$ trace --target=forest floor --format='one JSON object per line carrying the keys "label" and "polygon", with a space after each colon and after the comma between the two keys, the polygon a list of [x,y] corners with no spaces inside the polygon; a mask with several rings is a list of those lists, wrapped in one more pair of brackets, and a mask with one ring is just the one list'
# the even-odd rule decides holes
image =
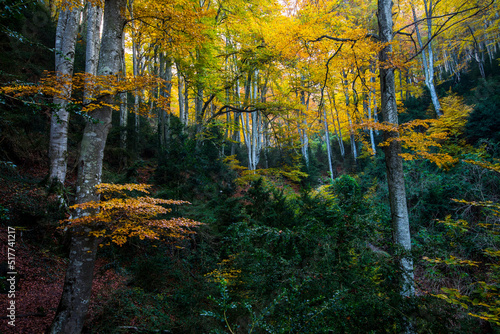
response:
{"label": "forest floor", "polygon": [[[42,334],[48,329],[54,317],[61,296],[67,263],[61,232],[57,230],[57,221],[39,223],[40,217],[47,213],[51,201],[40,181],[47,175],[47,170],[39,166],[33,168],[20,168],[12,172],[2,172],[0,187],[0,205],[9,212],[0,212],[4,221],[0,227],[0,276],[5,277],[11,271],[8,267],[8,260],[14,260],[15,271],[19,276],[15,293],[9,293],[10,287],[5,285],[6,279],[1,277],[0,306],[0,334],[5,333]],[[125,286],[126,278],[109,266],[107,260],[98,259],[95,267],[91,301],[89,307],[89,322],[96,315],[102,301],[108,300],[112,292]],[[8,325],[11,320],[7,316],[7,309],[13,301],[15,305],[15,326]],[[9,236],[7,225],[15,228],[15,240]],[[69,182],[74,183],[74,176]]]}

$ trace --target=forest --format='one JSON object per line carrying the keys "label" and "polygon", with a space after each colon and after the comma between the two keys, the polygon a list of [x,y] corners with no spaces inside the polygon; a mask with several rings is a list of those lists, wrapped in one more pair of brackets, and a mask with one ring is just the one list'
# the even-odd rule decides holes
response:
{"label": "forest", "polygon": [[500,9],[496,0],[0,0],[0,333],[173,333],[500,333]]}

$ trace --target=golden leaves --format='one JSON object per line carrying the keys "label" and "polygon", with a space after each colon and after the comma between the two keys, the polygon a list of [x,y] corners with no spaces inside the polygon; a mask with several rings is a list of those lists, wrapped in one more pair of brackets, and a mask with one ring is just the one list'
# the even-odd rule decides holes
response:
{"label": "golden leaves", "polygon": [[447,168],[459,161],[449,154],[432,152],[432,148],[440,148],[442,141],[448,138],[449,133],[444,131],[427,131],[436,124],[440,124],[438,120],[431,119],[427,120],[417,119],[397,126],[393,124],[383,123],[379,123],[372,121],[365,122],[359,125],[360,128],[365,127],[398,134],[379,144],[380,147],[388,146],[395,141],[401,142],[402,147],[410,151],[401,154],[402,158],[406,160],[427,159],[441,168]]}
{"label": "golden leaves", "polygon": [[149,193],[150,185],[142,184],[101,184],[96,187],[98,193],[103,195],[104,200],[88,202],[72,206],[70,209],[83,211],[87,213],[76,218],[67,219],[61,222],[66,227],[86,226],[91,228],[90,234],[99,238],[106,238],[119,245],[123,245],[129,238],[134,237],[153,239],[157,239],[161,236],[173,238],[183,238],[188,234],[196,233],[191,228],[201,225],[202,223],[186,218],[154,219],[156,216],[170,213],[173,209],[164,207],[161,205],[174,205],[191,204],[186,201],[154,198],[149,196],[131,197],[131,193],[136,192]]}
{"label": "golden leaves", "polygon": [[[58,97],[81,107],[82,111],[88,113],[99,108],[106,107],[117,109],[118,105],[105,103],[100,99],[105,96],[112,95],[124,92],[133,92],[142,95],[145,90],[157,89],[166,84],[163,80],[157,77],[146,75],[142,76],[122,78],[114,75],[94,75],[87,73],[78,73],[72,76],[45,71],[44,76],[38,84],[28,85],[22,84],[0,87],[0,93],[9,96],[16,98],[27,96],[35,96],[40,100],[50,100],[54,97]],[[79,94],[74,93],[80,91],[84,91],[88,94],[90,102],[84,104],[82,100],[78,98]],[[74,92],[71,98],[69,88]]]}
{"label": "golden leaves", "polygon": [[432,124],[434,125],[429,129],[428,133],[432,134],[441,133],[447,137],[450,136],[456,137],[463,134],[469,114],[473,111],[474,107],[469,105],[465,104],[463,97],[458,96],[455,94],[451,94],[439,100],[444,114]]}

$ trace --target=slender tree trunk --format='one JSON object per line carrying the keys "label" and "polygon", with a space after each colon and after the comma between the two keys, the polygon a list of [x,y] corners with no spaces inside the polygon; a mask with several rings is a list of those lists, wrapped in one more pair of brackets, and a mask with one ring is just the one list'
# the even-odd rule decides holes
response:
{"label": "slender tree trunk", "polygon": [[[428,29],[428,37],[429,41],[425,49],[421,51],[425,77],[425,83],[429,90],[434,108],[438,117],[442,116],[442,112],[441,108],[434,84],[434,64],[432,44],[432,0],[430,0],[429,8],[427,8],[428,5],[426,0],[424,0],[424,4],[426,12]],[[416,33],[418,42],[421,49],[424,47],[418,24],[415,24]],[[414,6],[412,4],[412,11],[415,23],[417,22],[417,18]]]}
{"label": "slender tree trunk", "polygon": [[[250,118],[249,113],[245,113],[244,117],[241,117],[243,135],[246,147],[247,147],[248,167],[251,170],[255,170],[255,166],[253,158],[252,149],[252,137],[250,125]],[[245,107],[249,105],[252,97],[252,71],[249,71],[248,74],[247,79],[245,83],[245,98],[244,96],[245,103]]]}
{"label": "slender tree trunk", "polygon": [[[128,111],[128,92],[123,92],[119,94],[120,96],[120,109],[119,113],[120,117],[119,121],[120,129],[120,147],[123,151],[120,164],[124,168],[127,164],[127,156],[125,152],[127,148],[127,133]],[[122,34],[122,53],[123,57],[121,60],[121,76],[124,80],[126,77],[125,51],[125,41],[124,34]]]}
{"label": "slender tree trunk", "polygon": [[357,153],[357,149],[355,139],[355,135],[354,133],[352,119],[349,111],[350,103],[349,92],[348,88],[347,75],[344,70],[342,72],[344,80],[343,81],[345,100],[346,108],[346,112],[349,124],[349,132],[351,145],[351,149],[354,161],[354,163],[356,163],[358,155]]}
{"label": "slender tree trunk", "polygon": [[[139,68],[141,67],[138,50],[139,46],[137,39],[135,25],[133,6],[133,0],[129,0],[128,4],[128,8],[131,19],[132,32],[132,53],[133,71],[133,75],[135,79],[139,74]],[[139,137],[140,119],[139,110],[140,98],[139,94],[136,90],[134,93],[134,103],[133,114],[134,112],[133,143],[135,152],[138,153],[139,147]]]}
{"label": "slender tree trunk", "polygon": [[[406,195],[402,159],[400,155],[401,151],[401,143],[396,140],[392,140],[389,146],[385,147],[385,158],[392,220],[394,243],[408,253],[411,249],[411,242],[409,220],[407,208]],[[394,126],[398,126],[398,119],[395,87],[394,68],[389,67],[392,50],[391,42],[393,37],[392,4],[392,0],[378,0],[378,20],[380,41],[387,46],[381,50],[379,54],[380,67],[381,109],[384,121]],[[403,274],[402,280],[403,284],[401,294],[406,297],[410,297],[414,296],[413,262],[409,255],[405,254],[401,259],[400,263]],[[391,138],[398,137],[398,132],[390,132],[386,131],[384,135],[386,141]],[[407,332],[411,332],[410,325]]]}
{"label": "slender tree trunk", "polygon": [[197,85],[197,90],[195,98],[195,120],[196,134],[201,134],[201,133],[203,129],[204,109],[203,111],[204,97],[203,86],[200,82]]}
{"label": "slender tree trunk", "polygon": [[[344,159],[345,155],[345,147],[344,147],[342,131],[340,122],[339,113],[336,104],[335,96],[335,92],[334,91],[331,95],[327,90],[327,92],[330,102],[331,105],[332,103],[336,114],[336,116],[332,116],[332,120],[334,125],[334,129],[336,134],[342,159]],[[337,121],[337,125],[336,127],[335,124],[335,120]],[[337,127],[338,125],[338,135],[337,132]]]}
{"label": "slender tree trunk", "polygon": [[188,84],[184,78],[184,99],[183,97],[184,105],[184,119],[183,123],[186,128],[189,124],[189,88]]}
{"label": "slender tree trunk", "polygon": [[[195,104],[195,135],[201,134],[203,127],[203,121],[205,116],[203,107],[204,103],[204,89],[203,78],[205,74],[202,64],[203,60],[199,50],[196,50],[196,61],[199,65],[199,69],[197,73],[196,87]],[[203,8],[203,3],[199,5]]]}
{"label": "slender tree trunk", "polygon": [[302,105],[304,109],[300,111],[300,123],[298,127],[299,128],[299,132],[301,143],[301,152],[305,162],[308,169],[309,167],[309,148],[308,129],[307,114],[309,103],[309,94],[306,100],[305,92],[301,90],[300,96],[300,100]]}
{"label": "slender tree trunk", "polygon": [[51,120],[49,151],[50,168],[49,175],[49,184],[53,187],[58,188],[62,188],[66,177],[67,169],[67,160],[68,154],[67,149],[69,113],[66,108],[71,97],[72,89],[72,85],[71,78],[73,74],[73,69],[75,53],[75,46],[79,24],[81,8],[77,7],[76,8],[64,10],[60,13],[56,30],[55,53],[55,69],[58,77],[61,81],[60,94],[54,97],[53,102],[57,107],[52,111]]}
{"label": "slender tree trunk", "polygon": [[171,111],[170,109],[171,105],[170,101],[171,97],[172,83],[172,62],[171,58],[167,55],[162,54],[160,57],[160,76],[165,82],[165,88],[160,89],[160,93],[165,100],[167,101],[165,106],[166,108],[161,107],[159,111],[161,114],[159,125],[160,142],[162,148],[165,148],[168,142],[170,135],[170,119]]}
{"label": "slender tree trunk", "polygon": [[[369,96],[368,100],[364,100],[364,106],[367,112],[368,120],[369,121],[373,121],[372,116],[371,96],[371,92],[368,92],[368,96]],[[373,155],[376,155],[376,147],[375,143],[373,127],[369,127],[368,131],[369,131],[370,140],[371,148]]]}
{"label": "slender tree trunk", "polygon": [[[235,155],[236,153],[236,147],[239,146],[240,140],[240,123],[241,113],[237,112],[234,117],[234,123],[233,138],[231,148],[231,155]],[[235,86],[235,90],[236,104],[239,108],[241,105],[240,101],[241,97],[240,92],[240,87],[239,80],[237,80]]]}
{"label": "slender tree trunk", "polygon": [[[254,170],[256,169],[260,159],[260,152],[262,144],[261,143],[261,120],[259,111],[255,111],[252,115],[252,127],[251,144],[250,142],[251,148],[251,169]],[[252,98],[253,102],[258,100],[258,77],[259,71],[255,69],[254,76],[255,74],[253,89]]]}
{"label": "slender tree trunk", "polygon": [[178,82],[178,96],[179,112],[179,116],[180,122],[184,125],[188,125],[185,123],[184,94],[184,81],[182,75],[180,71],[180,67],[177,61],[175,64],[176,66]]}
{"label": "slender tree trunk", "polygon": [[323,120],[325,132],[326,145],[327,151],[328,162],[331,180],[333,181],[334,177],[332,162],[332,155],[330,141],[330,137],[328,124],[327,117],[326,109],[323,104]]}
{"label": "slender tree trunk", "polygon": [[[79,334],[82,330],[90,299],[94,266],[98,243],[95,237],[89,235],[87,227],[73,231],[68,265],[61,299],[52,324],[48,332],[52,334]],[[105,145],[108,133],[111,126],[112,109],[108,106],[104,106],[91,112],[90,116],[99,122],[87,122],[82,138],[80,156],[78,162],[77,203],[81,203],[99,200],[99,196],[95,194],[95,186],[101,182],[102,165]],[[125,19],[122,14],[125,8],[126,0],[105,0],[103,36],[99,60],[98,75],[117,75],[120,70],[122,43],[122,35]],[[103,101],[109,105],[115,104],[112,96],[103,97]],[[74,216],[76,217],[89,213],[81,212],[75,212]]]}
{"label": "slender tree trunk", "polygon": [[[102,8],[98,6],[93,6],[90,2],[87,5],[87,21],[86,44],[86,51],[85,72],[92,75],[97,75],[97,69],[100,45],[100,33],[103,13]],[[90,103],[89,99],[92,98],[91,93],[85,88],[84,97],[84,103]]]}

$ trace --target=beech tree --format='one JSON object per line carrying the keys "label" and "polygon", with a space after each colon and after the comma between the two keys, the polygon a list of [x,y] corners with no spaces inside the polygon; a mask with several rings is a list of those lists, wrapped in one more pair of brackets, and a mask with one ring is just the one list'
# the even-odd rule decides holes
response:
{"label": "beech tree", "polygon": [[[393,236],[395,244],[403,249],[406,253],[411,250],[411,241],[409,219],[406,196],[403,167],[401,153],[401,144],[397,139],[399,133],[395,131],[384,131],[384,139],[390,143],[384,148],[389,195],[393,232]],[[392,0],[378,0],[378,15],[379,35],[380,41],[383,46],[379,53],[379,63],[381,102],[381,110],[384,122],[397,127],[398,123],[398,115],[397,111],[394,68],[392,62],[393,23],[392,16]],[[414,285],[413,262],[408,254],[403,254],[400,261],[403,276],[402,279],[403,284],[401,294],[406,297],[412,297],[414,294]],[[397,140],[390,140],[393,138]]]}
{"label": "beech tree", "polygon": [[[83,327],[89,303],[98,241],[96,237],[89,234],[91,228],[83,226],[72,231],[68,267],[66,273],[62,295],[54,319],[48,333],[80,333]],[[92,120],[88,120],[84,130],[80,154],[78,161],[78,174],[76,200],[78,204],[99,200],[99,196],[95,191],[95,186],[101,183],[102,164],[105,144],[111,124],[112,107],[114,103],[114,96],[109,94],[101,99],[107,104],[89,112]],[[101,49],[99,54],[98,75],[115,76],[121,71],[122,34],[126,21],[124,15],[126,0],[106,0],[104,7],[104,20]],[[81,210],[74,212],[73,217],[76,218],[90,214],[88,212]]]}
{"label": "beech tree", "polygon": [[426,16],[427,32],[427,41],[425,49],[424,47],[424,43],[418,23],[418,19],[414,5],[412,3],[411,8],[415,24],[415,29],[418,43],[421,50],[423,69],[424,67],[425,83],[430,92],[431,98],[435,111],[438,116],[442,116],[442,112],[434,83],[434,67],[433,36],[432,16],[434,15],[434,9],[432,0],[424,0],[424,7]]}
{"label": "beech tree", "polygon": [[75,46],[80,20],[81,9],[79,2],[63,1],[57,24],[55,48],[55,70],[60,80],[60,93],[54,97],[53,101],[56,106],[52,112],[51,119],[49,150],[50,167],[49,176],[50,185],[56,188],[61,188],[66,178],[68,153],[67,149],[68,133],[69,112],[67,107],[71,97],[72,89],[72,79],[75,54]]}

